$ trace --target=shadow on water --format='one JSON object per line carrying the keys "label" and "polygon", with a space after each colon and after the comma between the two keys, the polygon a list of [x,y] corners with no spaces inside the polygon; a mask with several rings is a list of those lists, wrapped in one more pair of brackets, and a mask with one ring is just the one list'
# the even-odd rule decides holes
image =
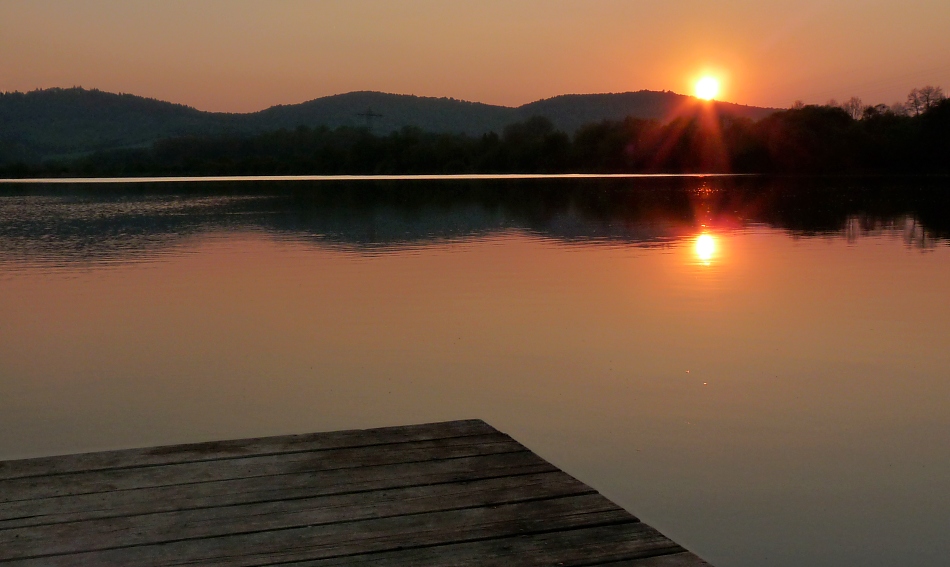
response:
{"label": "shadow on water", "polygon": [[827,236],[852,239],[861,235],[886,232],[900,233],[908,245],[927,248],[950,238],[950,179],[915,180],[847,179],[813,181],[746,178],[669,178],[628,180],[421,181],[373,182],[126,185],[8,186],[0,194],[0,259],[55,264],[128,262],[144,259],[177,247],[195,235],[235,231],[262,231],[281,237],[371,253],[517,230],[568,243],[656,246],[694,235],[700,229],[735,230],[761,225],[788,232],[793,237]]}

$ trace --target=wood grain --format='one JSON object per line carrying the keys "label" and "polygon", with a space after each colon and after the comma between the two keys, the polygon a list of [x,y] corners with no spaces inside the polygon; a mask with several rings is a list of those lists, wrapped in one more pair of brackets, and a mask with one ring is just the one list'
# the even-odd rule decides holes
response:
{"label": "wood grain", "polygon": [[706,563],[585,485],[479,420],[401,427],[288,436],[106,452],[0,463],[0,564],[20,567],[98,565],[245,567],[269,565],[459,566],[612,565],[616,567],[709,567]]}

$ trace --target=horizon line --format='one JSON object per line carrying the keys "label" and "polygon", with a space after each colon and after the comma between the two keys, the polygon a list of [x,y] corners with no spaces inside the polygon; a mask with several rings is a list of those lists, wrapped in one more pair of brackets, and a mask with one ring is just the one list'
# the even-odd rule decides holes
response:
{"label": "horizon line", "polygon": [[152,177],[107,177],[37,178],[0,178],[0,184],[132,184],[157,183],[226,182],[277,181],[368,181],[453,180],[520,180],[543,179],[625,179],[648,178],[695,178],[718,177],[746,177],[760,175],[751,173],[673,173],[639,174],[635,173],[615,174],[576,173],[574,174],[445,174],[395,175],[303,175],[187,176]]}

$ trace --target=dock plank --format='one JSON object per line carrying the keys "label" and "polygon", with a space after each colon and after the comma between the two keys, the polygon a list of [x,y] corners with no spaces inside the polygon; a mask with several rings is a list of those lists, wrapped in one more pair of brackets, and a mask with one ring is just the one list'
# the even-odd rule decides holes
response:
{"label": "dock plank", "polygon": [[0,481],[0,501],[13,501],[49,497],[197,483],[221,480],[363,467],[384,464],[427,461],[442,458],[451,458],[524,451],[524,447],[508,437],[496,434],[339,449],[234,458],[224,460],[202,461],[95,471],[11,479]]}
{"label": "dock plank", "polygon": [[593,489],[558,471],[535,475],[508,477],[468,482],[385,490],[185,511],[166,512],[14,529],[0,530],[0,560],[35,555],[49,555],[164,543],[232,534],[257,532],[452,510],[476,507],[497,506],[522,502],[593,494]]}
{"label": "dock plank", "polygon": [[[554,531],[537,534],[525,534],[440,546],[420,546],[413,548],[380,553],[372,553],[318,560],[288,563],[294,567],[336,567],[349,566],[372,567],[548,567],[554,565],[561,567],[603,565],[650,566],[645,560],[674,556],[695,557],[646,524],[637,522]],[[660,563],[661,567],[680,567],[675,564],[664,566]]]}
{"label": "dock plank", "polygon": [[[627,513],[601,496],[594,494],[520,503],[387,518],[248,533],[168,543],[160,545],[123,548],[56,556],[36,554],[37,562],[24,561],[22,565],[73,565],[77,558],[86,564],[156,566],[202,565],[208,567],[245,567],[394,550],[414,546],[431,546],[525,534],[634,522]],[[9,565],[20,565],[21,561],[13,560]]]}
{"label": "dock plank", "polygon": [[18,478],[143,466],[214,460],[257,455],[266,455],[359,447],[415,441],[421,441],[478,435],[497,434],[496,430],[480,420],[457,421],[361,430],[355,430],[222,441],[88,453],[0,462],[0,480]]}
{"label": "dock plank", "polygon": [[686,552],[681,552],[668,555],[663,555],[642,559],[624,561],[611,563],[609,567],[710,567],[710,565],[692,553]]}
{"label": "dock plank", "polygon": [[0,529],[52,524],[121,516],[308,498],[366,491],[467,481],[557,471],[557,468],[528,451],[422,462],[373,466],[306,473],[299,473],[127,490],[55,497],[0,503]]}
{"label": "dock plank", "polygon": [[412,565],[610,565],[636,567],[709,567],[703,561],[593,490],[479,420],[137,449],[0,463],[0,563],[17,567],[95,565],[247,567],[269,565],[372,565],[378,567]]}

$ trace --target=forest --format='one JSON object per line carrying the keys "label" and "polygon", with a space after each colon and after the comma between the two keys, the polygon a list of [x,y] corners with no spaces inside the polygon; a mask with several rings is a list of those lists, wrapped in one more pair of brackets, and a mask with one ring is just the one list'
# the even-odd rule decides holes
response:
{"label": "forest", "polygon": [[483,135],[432,133],[408,126],[392,133],[375,133],[371,127],[301,127],[250,135],[187,136],[162,140],[145,147],[104,151],[73,158],[39,163],[17,163],[0,167],[1,177],[348,174],[571,173],[750,173],[802,175],[823,174],[950,174],[950,102],[938,87],[911,91],[906,104],[866,106],[854,98],[843,104],[807,105],[799,104],[757,120],[718,112],[715,106],[704,107],[668,122],[632,118],[601,121],[585,125],[570,133],[557,129],[548,118],[534,117]]}

